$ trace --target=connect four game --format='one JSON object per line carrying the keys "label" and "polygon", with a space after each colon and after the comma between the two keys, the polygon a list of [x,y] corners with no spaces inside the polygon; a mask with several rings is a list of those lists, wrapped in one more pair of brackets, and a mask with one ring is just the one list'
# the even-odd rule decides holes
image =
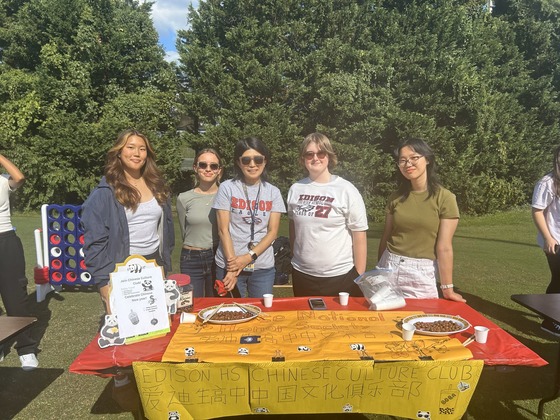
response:
{"label": "connect four game", "polygon": [[70,285],[75,286],[89,286],[91,282],[91,276],[87,271],[85,263],[83,250],[84,238],[83,232],[80,228],[81,205],[66,205],[44,204],[42,208],[42,223],[44,264],[48,266],[49,284],[56,286]]}

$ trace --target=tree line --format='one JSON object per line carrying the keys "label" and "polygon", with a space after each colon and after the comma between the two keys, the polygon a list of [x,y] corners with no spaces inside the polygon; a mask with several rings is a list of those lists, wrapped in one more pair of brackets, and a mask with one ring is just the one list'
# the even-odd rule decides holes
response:
{"label": "tree line", "polygon": [[404,137],[422,137],[435,149],[441,182],[457,195],[462,212],[481,214],[527,203],[536,180],[551,168],[551,151],[559,142],[560,47],[559,2],[550,0],[413,0],[206,0],[187,10],[189,26],[177,33],[178,63],[166,63],[150,15],[150,4],[133,0],[3,0],[0,4],[0,146],[28,177],[28,183],[17,203],[20,208],[37,208],[43,203],[82,202],[102,174],[104,155],[120,130],[133,126],[145,132],[154,143],[160,164],[176,193],[188,187],[179,167],[186,148],[216,147],[230,166],[234,145],[240,138],[251,135],[261,137],[271,149],[270,178],[285,194],[291,183],[302,176],[297,147],[306,133],[323,131],[334,143],[340,162],[335,172],[352,181],[362,191],[371,220],[380,220],[387,197],[395,186],[395,167],[391,152]]}

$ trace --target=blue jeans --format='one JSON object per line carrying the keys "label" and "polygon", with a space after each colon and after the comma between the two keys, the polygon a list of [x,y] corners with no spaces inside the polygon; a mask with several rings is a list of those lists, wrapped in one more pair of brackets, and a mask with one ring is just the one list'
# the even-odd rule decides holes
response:
{"label": "blue jeans", "polygon": [[213,249],[201,250],[192,250],[183,248],[181,252],[180,261],[180,268],[181,274],[186,274],[190,276],[190,284],[193,285],[193,297],[212,297],[214,281],[216,278],[216,273],[214,261],[214,253]]}
{"label": "blue jeans", "polygon": [[[269,293],[273,293],[273,288],[275,276],[275,268],[273,268],[256,270],[252,272],[246,272],[242,271],[238,277],[237,284],[236,286],[241,296],[241,297],[260,298],[265,294]],[[218,266],[216,269],[217,278],[222,280],[225,276],[226,270]]]}

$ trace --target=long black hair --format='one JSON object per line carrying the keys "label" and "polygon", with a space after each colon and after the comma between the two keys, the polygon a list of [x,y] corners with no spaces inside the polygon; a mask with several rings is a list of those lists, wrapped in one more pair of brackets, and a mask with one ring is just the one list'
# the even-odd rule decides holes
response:
{"label": "long black hair", "polygon": [[266,164],[260,177],[261,181],[266,182],[268,179],[267,167],[270,162],[270,151],[263,142],[259,139],[255,137],[248,137],[239,141],[236,145],[234,151],[234,167],[236,174],[235,179],[241,180],[245,179],[243,173],[240,167],[240,158],[247,150],[251,149],[255,150],[265,157],[265,164]]}
{"label": "long black hair", "polygon": [[[439,182],[436,172],[435,154],[430,147],[424,140],[416,138],[409,138],[403,142],[395,149],[394,154],[397,164],[398,162],[400,151],[405,147],[410,147],[412,150],[425,158],[427,163],[426,167],[427,179],[428,199],[436,194],[441,185]],[[404,176],[399,169],[397,173],[399,184],[398,192],[402,195],[401,202],[407,199],[412,189],[411,182],[406,178]]]}

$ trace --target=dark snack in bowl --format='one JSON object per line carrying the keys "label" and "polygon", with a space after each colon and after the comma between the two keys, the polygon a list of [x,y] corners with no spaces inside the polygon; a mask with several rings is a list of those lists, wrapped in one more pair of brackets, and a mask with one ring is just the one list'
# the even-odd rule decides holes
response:
{"label": "dark snack in bowl", "polygon": [[231,321],[244,319],[253,317],[255,315],[249,312],[237,311],[220,311],[213,316],[212,315],[211,321]]}
{"label": "dark snack in bowl", "polygon": [[449,320],[440,320],[442,321],[426,322],[417,322],[414,324],[417,329],[422,331],[431,332],[453,332],[462,329],[462,325],[456,322]]}

